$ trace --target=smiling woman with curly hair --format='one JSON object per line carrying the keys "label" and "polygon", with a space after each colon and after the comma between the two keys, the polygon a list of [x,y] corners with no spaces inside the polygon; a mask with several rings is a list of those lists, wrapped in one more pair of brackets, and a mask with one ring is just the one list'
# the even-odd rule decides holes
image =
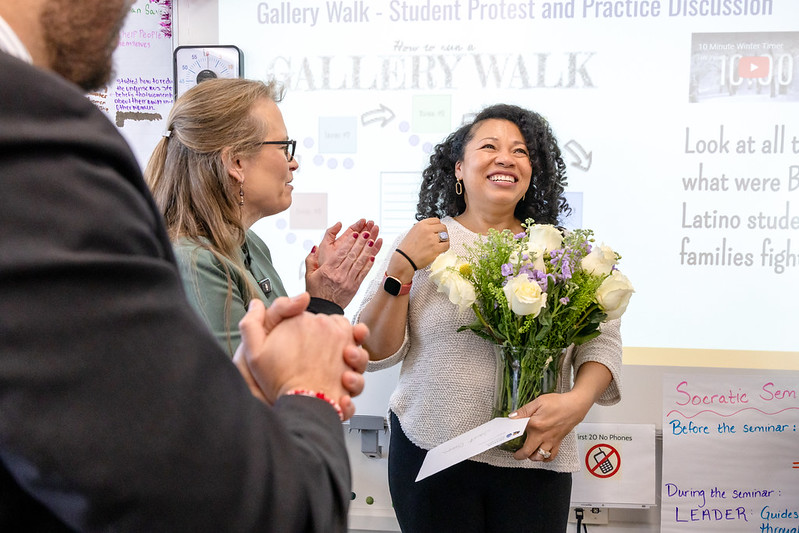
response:
{"label": "smiling woman with curly hair", "polygon": [[498,104],[481,110],[472,123],[464,125],[448,136],[446,140],[435,147],[428,167],[424,170],[416,217],[418,221],[431,217],[457,216],[466,210],[466,202],[463,194],[456,193],[455,163],[463,159],[465,146],[474,138],[474,125],[488,119],[505,120],[516,124],[524,138],[532,167],[532,178],[524,196],[516,205],[514,216],[521,221],[531,218],[542,224],[556,224],[561,213],[568,214],[572,212],[562,194],[566,185],[565,167],[557,141],[547,121],[539,114],[514,105]]}
{"label": "smiling woman with curly hair", "polygon": [[399,380],[389,402],[391,431],[388,471],[392,502],[403,532],[445,531],[554,533],[566,531],[571,487],[571,473],[580,468],[574,429],[594,403],[611,404],[620,400],[621,342],[618,319],[601,325],[602,335],[565,352],[556,394],[544,394],[519,409],[519,416],[528,417],[525,445],[514,453],[493,448],[416,483],[415,479],[427,451],[492,419],[498,366],[491,341],[465,332],[457,333],[459,326],[476,320],[471,309],[460,310],[433,284],[428,267],[438,255],[450,249],[459,255],[493,229],[520,233],[527,218],[539,224],[557,224],[559,217],[571,211],[564,197],[565,165],[549,123],[538,114],[513,105],[498,104],[487,108],[436,146],[428,167],[424,170],[416,216],[418,222],[395,242],[395,248],[383,266],[385,274],[370,284],[356,319],[368,325],[371,333],[363,346],[370,352],[370,371],[402,363]]}

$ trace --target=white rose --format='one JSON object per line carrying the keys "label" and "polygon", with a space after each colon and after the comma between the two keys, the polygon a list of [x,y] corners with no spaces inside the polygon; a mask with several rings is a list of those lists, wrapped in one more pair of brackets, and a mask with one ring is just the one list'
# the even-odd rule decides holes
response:
{"label": "white rose", "polygon": [[561,233],[554,225],[548,224],[535,224],[529,228],[529,237],[530,248],[534,249],[538,248],[549,251],[555,250],[562,247],[563,237]]}
{"label": "white rose", "polygon": [[526,275],[519,275],[509,280],[503,288],[504,293],[509,303],[509,307],[515,314],[523,316],[531,315],[534,317],[538,316],[542,308],[546,306],[546,302],[547,294],[542,291],[538,283],[529,279]]}
{"label": "white rose", "polygon": [[449,272],[448,267],[455,266],[459,263],[459,259],[456,253],[452,250],[448,250],[435,258],[428,268],[430,272],[430,279],[438,286],[440,285],[442,276],[446,273]]}
{"label": "white rose", "polygon": [[611,248],[603,243],[601,246],[593,246],[591,252],[582,259],[581,264],[583,269],[592,274],[597,275],[606,275],[611,273],[613,267],[617,261],[617,255]]}
{"label": "white rose", "polygon": [[458,305],[461,311],[465,310],[474,304],[476,300],[476,293],[473,284],[462,276],[457,272],[447,270],[440,279],[437,291],[446,294],[452,303]]}
{"label": "white rose", "polygon": [[532,259],[533,268],[542,272],[546,272],[545,256],[545,252],[544,248],[530,244],[528,244],[528,256]]}
{"label": "white rose", "polygon": [[[428,269],[430,272],[429,278],[437,285],[437,291],[446,294],[451,302],[457,305],[463,310],[471,306],[476,300],[476,293],[472,283],[459,274],[460,267],[464,264],[453,250],[449,250],[437,256]],[[453,271],[450,267],[454,267],[457,271]]]}
{"label": "white rose", "polygon": [[597,300],[601,308],[608,316],[608,320],[617,319],[625,312],[632,294],[634,290],[629,279],[618,271],[613,271],[611,275],[606,278],[597,290]]}

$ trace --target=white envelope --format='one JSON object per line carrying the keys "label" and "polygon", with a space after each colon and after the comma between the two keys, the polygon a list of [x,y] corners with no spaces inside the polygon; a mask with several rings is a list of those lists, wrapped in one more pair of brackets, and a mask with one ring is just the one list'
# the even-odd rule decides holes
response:
{"label": "white envelope", "polygon": [[523,433],[529,418],[496,418],[488,422],[439,445],[428,451],[415,481],[417,482],[429,476],[465,460],[493,447],[517,437]]}

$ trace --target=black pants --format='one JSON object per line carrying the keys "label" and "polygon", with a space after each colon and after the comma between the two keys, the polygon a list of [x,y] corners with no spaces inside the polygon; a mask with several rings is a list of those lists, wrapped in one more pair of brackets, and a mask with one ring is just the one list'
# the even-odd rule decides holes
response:
{"label": "black pants", "polygon": [[557,533],[566,532],[571,490],[571,474],[539,469],[513,468],[502,468],[467,460],[418,482],[414,482],[427,451],[416,446],[405,436],[395,415],[390,413],[391,433],[388,466],[390,492],[400,527],[404,533],[485,533],[502,532],[527,533]]}

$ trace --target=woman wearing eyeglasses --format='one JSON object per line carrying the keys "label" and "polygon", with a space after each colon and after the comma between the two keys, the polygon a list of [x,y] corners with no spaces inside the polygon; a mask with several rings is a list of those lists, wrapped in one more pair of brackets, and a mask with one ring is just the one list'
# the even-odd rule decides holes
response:
{"label": "woman wearing eyeglasses", "polygon": [[[240,341],[237,324],[244,315],[249,301],[258,297],[268,305],[279,296],[287,296],[280,277],[274,269],[269,248],[250,228],[258,219],[285,211],[291,205],[293,172],[300,166],[294,157],[296,142],[288,139],[286,126],[277,104],[282,98],[282,90],[274,83],[237,79],[214,79],[201,82],[177,100],[168,119],[168,127],[153,153],[145,171],[145,177],[162,214],[179,263],[188,298],[224,347],[232,356]],[[340,314],[352,299],[372,265],[383,241],[378,236],[379,229],[373,222],[360,219],[338,238],[342,225],[338,223],[328,229],[320,245],[314,247],[306,259],[306,289],[312,297],[309,311]]]}

